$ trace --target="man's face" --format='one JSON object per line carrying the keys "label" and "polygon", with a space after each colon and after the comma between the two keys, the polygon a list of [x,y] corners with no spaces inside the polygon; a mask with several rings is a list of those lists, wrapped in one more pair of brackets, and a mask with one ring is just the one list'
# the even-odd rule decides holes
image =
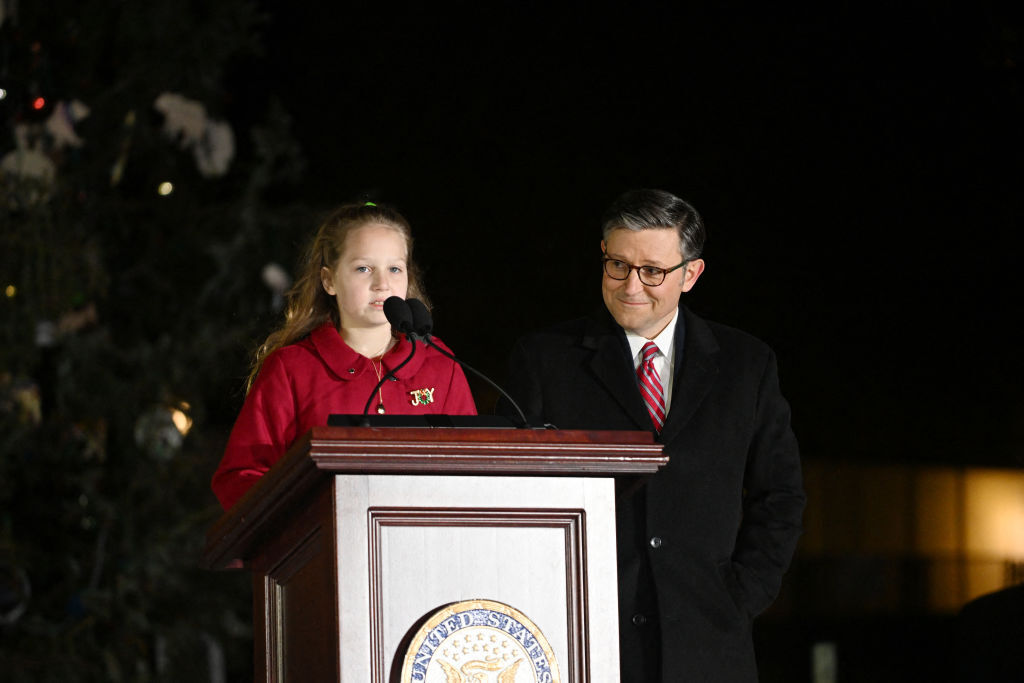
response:
{"label": "man's face", "polygon": [[[691,289],[702,272],[705,265],[701,259],[696,259],[685,266],[666,274],[664,281],[658,287],[642,284],[635,269],[630,270],[626,280],[616,280],[603,271],[602,291],[605,304],[617,323],[628,331],[652,340],[667,326],[676,311],[681,294]],[[601,245],[607,257],[635,266],[652,266],[668,270],[684,261],[677,230],[668,228],[634,231],[622,228],[612,231]]]}

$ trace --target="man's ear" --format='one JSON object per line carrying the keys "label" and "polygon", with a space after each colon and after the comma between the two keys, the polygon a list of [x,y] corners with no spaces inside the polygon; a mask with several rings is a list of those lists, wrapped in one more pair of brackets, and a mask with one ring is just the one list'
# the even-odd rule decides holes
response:
{"label": "man's ear", "polygon": [[704,270],[705,266],[705,262],[701,259],[695,259],[687,264],[684,268],[684,274],[682,282],[682,292],[689,292],[693,287]]}
{"label": "man's ear", "polygon": [[326,267],[322,267],[320,273],[321,281],[325,291],[331,296],[336,296],[336,290],[333,283],[333,273]]}

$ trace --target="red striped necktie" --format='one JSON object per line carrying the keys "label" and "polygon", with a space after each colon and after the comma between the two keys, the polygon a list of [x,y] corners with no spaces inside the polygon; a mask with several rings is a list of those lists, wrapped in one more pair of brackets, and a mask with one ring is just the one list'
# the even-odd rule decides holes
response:
{"label": "red striped necktie", "polygon": [[654,365],[653,360],[659,349],[653,342],[648,341],[642,348],[642,358],[637,370],[637,374],[642,395],[656,430],[660,432],[664,423],[666,412],[663,386],[658,372]]}

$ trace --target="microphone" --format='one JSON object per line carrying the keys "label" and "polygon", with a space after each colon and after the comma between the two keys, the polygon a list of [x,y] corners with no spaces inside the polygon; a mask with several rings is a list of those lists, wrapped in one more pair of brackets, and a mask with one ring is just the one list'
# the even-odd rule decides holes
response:
{"label": "microphone", "polygon": [[411,310],[405,300],[397,296],[392,296],[384,301],[383,310],[386,318],[393,328],[407,335],[411,346],[410,354],[397,366],[383,375],[371,391],[363,410],[363,426],[369,426],[368,412],[374,397],[385,382],[394,376],[397,371],[411,360],[416,351],[416,335],[412,332],[414,324]]}
{"label": "microphone", "polygon": [[432,317],[428,309],[420,300],[414,298],[406,300],[411,314],[412,326],[416,335],[420,337],[426,345],[432,348],[484,380],[499,392],[515,408],[522,422],[520,428],[529,428],[529,424],[524,413],[520,407],[508,393],[489,378],[453,355],[433,342],[431,335],[433,324]]}
{"label": "microphone", "polygon": [[410,307],[405,300],[397,296],[391,296],[384,301],[383,306],[383,311],[387,320],[391,324],[392,328],[404,334],[408,334],[413,330],[414,322]]}
{"label": "microphone", "polygon": [[410,312],[411,318],[411,322],[416,334],[423,338],[425,341],[429,340],[433,325],[431,313],[423,303],[417,299],[408,299],[406,302]]}

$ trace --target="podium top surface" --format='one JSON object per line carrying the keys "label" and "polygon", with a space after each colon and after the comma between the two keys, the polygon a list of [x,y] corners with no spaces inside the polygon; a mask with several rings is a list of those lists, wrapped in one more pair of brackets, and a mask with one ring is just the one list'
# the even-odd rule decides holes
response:
{"label": "podium top surface", "polygon": [[331,471],[356,471],[366,473],[385,473],[391,471],[426,474],[452,474],[597,475],[608,475],[653,472],[667,461],[651,432],[526,429],[343,427],[315,427],[293,446],[292,450],[304,448],[320,469]]}
{"label": "podium top surface", "polygon": [[282,514],[298,505],[317,485],[338,474],[394,474],[432,476],[485,475],[516,476],[595,476],[599,477],[652,474],[669,461],[651,432],[529,429],[349,427],[317,426],[297,441],[281,459],[247,493],[210,528],[201,564],[209,568],[224,566],[244,556],[269,518]]}

